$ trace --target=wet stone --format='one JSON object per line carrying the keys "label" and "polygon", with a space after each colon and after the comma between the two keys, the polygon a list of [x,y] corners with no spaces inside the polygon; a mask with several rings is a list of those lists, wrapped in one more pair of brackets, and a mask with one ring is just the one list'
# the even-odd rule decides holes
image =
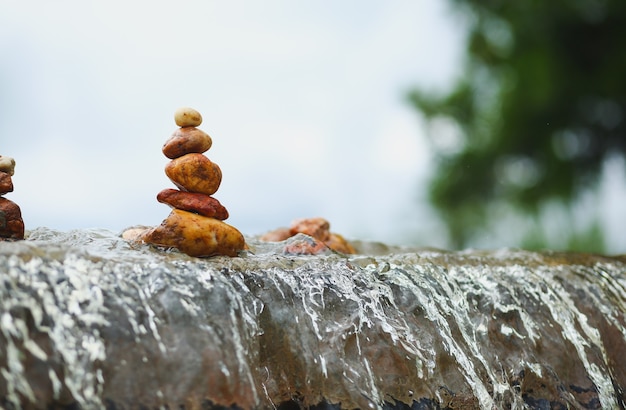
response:
{"label": "wet stone", "polygon": [[283,253],[286,255],[312,255],[329,254],[331,249],[322,241],[310,236],[303,234],[296,234],[287,240],[283,249]]}
{"label": "wet stone", "polygon": [[19,206],[13,202],[5,198],[0,198],[0,238],[16,239],[17,240],[24,239],[24,224]]}
{"label": "wet stone", "polygon": [[140,238],[144,242],[165,247],[174,247],[190,256],[201,257],[207,257],[220,255],[229,256],[237,256],[239,251],[244,250],[245,242],[243,235],[235,228],[219,220],[178,209],[174,209],[166,219],[158,226],[142,234]]}

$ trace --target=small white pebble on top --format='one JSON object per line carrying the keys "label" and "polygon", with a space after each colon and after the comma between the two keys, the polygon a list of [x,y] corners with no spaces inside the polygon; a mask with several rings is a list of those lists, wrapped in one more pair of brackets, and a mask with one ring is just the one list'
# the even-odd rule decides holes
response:
{"label": "small white pebble on top", "polygon": [[194,109],[189,107],[181,107],[175,111],[174,117],[177,125],[181,127],[195,127],[199,126],[202,122],[202,117],[200,113]]}

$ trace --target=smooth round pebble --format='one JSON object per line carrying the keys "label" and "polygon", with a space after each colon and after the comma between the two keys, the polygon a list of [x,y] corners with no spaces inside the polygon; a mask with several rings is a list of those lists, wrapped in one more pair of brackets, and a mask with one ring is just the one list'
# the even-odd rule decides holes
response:
{"label": "smooth round pebble", "polygon": [[165,172],[169,179],[180,189],[184,191],[199,193],[207,195],[213,195],[218,189],[222,179],[222,174],[218,165],[212,162],[202,154],[194,153],[190,153],[178,158],[174,159],[167,164],[165,168]]}
{"label": "smooth round pebble", "polygon": [[141,240],[142,235],[154,228],[144,227],[132,227],[127,229],[121,234],[122,238],[128,241],[137,241]]}
{"label": "smooth round pebble", "polygon": [[0,195],[4,195],[5,194],[13,191],[13,185],[11,175],[5,172],[0,172]]}
{"label": "smooth round pebble", "polygon": [[203,153],[210,149],[212,145],[212,139],[206,132],[194,127],[184,127],[176,130],[163,146],[162,151],[165,156],[171,159],[174,159],[190,153]]}
{"label": "smooth round pebble", "polygon": [[200,113],[196,110],[192,108],[188,107],[181,107],[175,111],[174,118],[177,125],[181,127],[195,127],[199,126],[202,122],[202,117]]}
{"label": "smooth round pebble", "polygon": [[10,176],[14,175],[15,165],[15,161],[12,157],[2,156],[0,154],[0,172],[4,172],[9,174]]}

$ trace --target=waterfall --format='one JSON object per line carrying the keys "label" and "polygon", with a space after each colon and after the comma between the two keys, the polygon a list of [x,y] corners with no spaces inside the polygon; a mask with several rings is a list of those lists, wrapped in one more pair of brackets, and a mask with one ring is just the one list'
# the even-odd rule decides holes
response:
{"label": "waterfall", "polygon": [[361,254],[348,256],[332,252],[314,256],[287,254],[284,243],[268,244],[246,237],[250,250],[240,257],[193,258],[177,252],[129,244],[114,233],[103,230],[55,231],[38,227],[24,241],[0,244],[0,404],[5,408],[131,409],[138,408],[230,408],[253,409],[292,408],[515,408],[624,408],[626,333],[626,258],[572,253],[530,252],[513,249],[453,252],[360,244]]}

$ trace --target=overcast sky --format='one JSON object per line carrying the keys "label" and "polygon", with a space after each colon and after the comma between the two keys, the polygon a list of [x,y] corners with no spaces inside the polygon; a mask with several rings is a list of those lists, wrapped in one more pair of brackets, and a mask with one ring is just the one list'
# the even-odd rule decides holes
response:
{"label": "overcast sky", "polygon": [[71,1],[37,2],[0,0],[0,87],[0,154],[16,158],[15,191],[6,196],[21,206],[27,229],[43,226],[63,230],[95,227],[119,231],[134,224],[157,225],[169,214],[169,208],[154,199],[161,189],[173,187],[162,170],[167,162],[160,148],[176,128],[172,112],[181,105],[195,107],[205,118],[201,128],[213,137],[213,147],[205,154],[222,168],[223,182],[215,196],[228,208],[231,216],[227,221],[249,235],[267,232],[300,217],[323,216],[331,222],[331,229],[350,238],[427,244],[441,240],[424,201],[424,183],[432,166],[419,116],[406,102],[406,93],[414,86],[445,91],[460,72],[464,32],[461,23],[440,0],[374,1],[232,1],[120,2]]}
{"label": "overcast sky", "polygon": [[[179,106],[193,106],[205,118],[201,128],[213,137],[213,147],[205,154],[222,168],[223,182],[215,196],[230,210],[228,222],[248,235],[262,234],[301,217],[323,216],[331,222],[331,229],[351,239],[377,240],[390,243],[447,246],[444,234],[425,198],[425,186],[434,166],[420,116],[407,103],[406,94],[413,86],[445,92],[462,73],[465,27],[463,19],[440,0],[261,1],[97,1],[75,0],[40,2],[0,0],[0,154],[16,158],[15,191],[5,196],[21,206],[27,230],[42,226],[58,229],[103,228],[116,232],[133,225],[158,225],[169,213],[169,208],[155,200],[159,190],[174,187],[164,174],[165,159],[160,148],[176,128],[172,115]],[[626,246],[625,225],[626,172],[623,160],[608,162],[598,201],[579,208],[581,221],[590,210],[601,214],[610,252],[623,252]],[[485,247],[509,246],[510,235],[495,236]]]}

